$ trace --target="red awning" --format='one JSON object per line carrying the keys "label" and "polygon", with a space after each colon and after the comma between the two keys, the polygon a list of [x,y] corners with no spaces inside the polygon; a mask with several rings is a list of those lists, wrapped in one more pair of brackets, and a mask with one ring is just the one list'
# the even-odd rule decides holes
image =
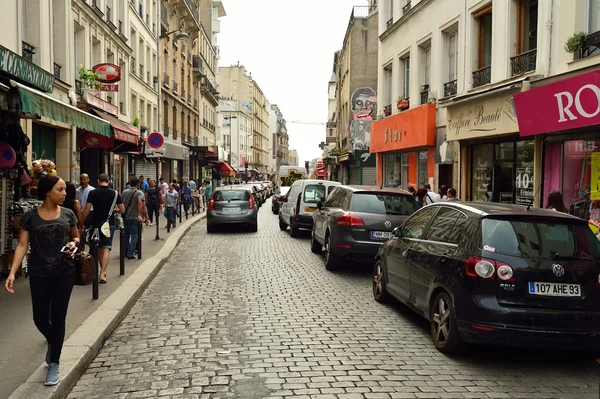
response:
{"label": "red awning", "polygon": [[114,139],[89,131],[82,129],[78,137],[78,147],[82,149],[85,148],[114,148]]}
{"label": "red awning", "polygon": [[224,162],[220,164],[220,167],[222,174],[231,175],[235,175],[235,171],[228,162]]}
{"label": "red awning", "polygon": [[100,117],[110,123],[114,133],[113,138],[117,140],[134,144],[139,145],[140,139],[140,133],[139,129],[124,122],[113,116],[98,110],[94,110]]}

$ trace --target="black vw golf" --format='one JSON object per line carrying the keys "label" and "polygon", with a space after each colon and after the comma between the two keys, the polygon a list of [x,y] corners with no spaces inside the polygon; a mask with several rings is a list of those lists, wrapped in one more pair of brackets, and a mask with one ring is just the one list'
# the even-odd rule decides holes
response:
{"label": "black vw golf", "polygon": [[450,353],[461,350],[465,343],[538,346],[583,349],[600,347],[600,243],[588,226],[587,221],[554,211],[506,204],[445,202],[426,206],[415,213],[394,231],[394,237],[382,245],[375,260],[373,286],[374,299],[382,303],[390,294],[407,305],[430,321],[432,339],[439,351]]}

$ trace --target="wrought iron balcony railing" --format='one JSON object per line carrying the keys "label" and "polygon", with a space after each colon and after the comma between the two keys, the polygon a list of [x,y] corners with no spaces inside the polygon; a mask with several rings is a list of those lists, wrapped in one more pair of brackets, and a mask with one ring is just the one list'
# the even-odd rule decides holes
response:
{"label": "wrought iron balcony railing", "polygon": [[169,84],[170,78],[167,72],[163,73],[163,84],[164,86],[169,87]]}
{"label": "wrought iron balcony railing", "polygon": [[405,6],[403,6],[403,15],[404,15],[410,11],[411,7],[411,0],[410,2],[409,0]]}
{"label": "wrought iron balcony railing", "polygon": [[60,65],[55,62],[54,61],[53,67],[54,65],[54,75],[57,79],[61,79],[61,65]]}
{"label": "wrought iron balcony railing", "polygon": [[178,131],[175,129],[173,129],[173,134],[172,136],[175,141],[178,137]]}
{"label": "wrought iron balcony railing", "polygon": [[135,76],[137,69],[136,63],[136,59],[135,57],[131,57],[130,66],[130,70]]}
{"label": "wrought iron balcony railing", "polygon": [[455,78],[455,80],[448,82],[444,84],[444,97],[446,97],[453,96],[457,94],[457,81]]}
{"label": "wrought iron balcony railing", "polygon": [[165,137],[169,137],[170,131],[169,127],[166,125],[165,124],[163,130],[163,134]]}
{"label": "wrought iron balcony railing", "polygon": [[422,89],[420,92],[420,98],[421,104],[425,104],[428,102],[429,96],[429,85],[427,84],[425,85],[423,85]]}
{"label": "wrought iron balcony railing", "polygon": [[472,73],[473,81],[473,86],[471,87],[475,88],[483,85],[488,84],[491,82],[491,65],[490,65],[475,71]]}
{"label": "wrought iron balcony railing", "polygon": [[528,51],[510,58],[511,64],[511,68],[512,76],[516,76],[519,75],[536,70],[537,48],[532,50]]}
{"label": "wrought iron balcony railing", "polygon": [[33,56],[36,52],[36,48],[35,46],[24,41],[22,41],[22,57],[29,61],[29,62],[33,62]]}

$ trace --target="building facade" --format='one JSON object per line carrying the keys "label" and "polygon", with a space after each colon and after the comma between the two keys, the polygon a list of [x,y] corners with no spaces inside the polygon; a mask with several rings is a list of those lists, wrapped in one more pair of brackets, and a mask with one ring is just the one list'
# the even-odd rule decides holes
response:
{"label": "building facade", "polygon": [[[371,124],[375,120],[377,113],[377,69],[378,19],[377,8],[372,6],[355,6],[352,11],[343,44],[342,49],[336,53],[335,76],[336,93],[335,94],[336,108],[335,122],[338,146],[337,155],[337,177],[340,182],[353,184],[374,184],[376,179],[375,157],[370,156],[369,149]],[[330,123],[329,130],[334,127]]]}
{"label": "building facade", "polygon": [[300,162],[297,150],[293,149],[290,149],[288,155],[288,164],[292,166],[302,166],[304,165],[300,165]]}
{"label": "building facade", "polygon": [[221,99],[220,101],[218,117],[220,136],[218,141],[230,155],[229,164],[236,170],[236,174],[243,173],[246,165],[246,160],[250,158],[253,132],[252,125],[252,113],[247,109],[241,106],[238,101]]}
{"label": "building facade", "polygon": [[277,173],[281,165],[286,163],[289,151],[289,135],[288,137],[286,122],[281,111],[277,105],[273,104],[271,107],[271,111],[269,121],[270,135],[271,139],[269,143],[273,156],[271,159],[270,167]]}
{"label": "building facade", "polygon": [[256,81],[252,78],[251,85],[253,104],[254,104],[253,113],[254,118],[253,123],[253,152],[254,166],[261,174],[269,174],[269,164],[272,157],[272,150],[269,146],[269,121],[270,105],[265,95]]}

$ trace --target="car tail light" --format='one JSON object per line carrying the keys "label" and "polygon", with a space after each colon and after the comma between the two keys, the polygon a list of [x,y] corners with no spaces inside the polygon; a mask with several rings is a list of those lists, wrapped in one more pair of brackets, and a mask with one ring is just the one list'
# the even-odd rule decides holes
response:
{"label": "car tail light", "polygon": [[214,199],[212,199],[209,201],[208,208],[210,210],[215,210],[214,201],[215,203]]}
{"label": "car tail light", "polygon": [[338,219],[337,225],[342,226],[364,226],[365,224],[362,218],[348,214],[343,214],[345,215],[341,215]]}
{"label": "car tail light", "polygon": [[513,280],[513,274],[514,276],[513,270],[509,265],[503,264],[497,264],[497,275],[499,279],[505,281],[509,281]]}
{"label": "car tail light", "polygon": [[469,257],[466,262],[466,274],[472,277],[477,277],[487,279],[495,279],[495,268],[494,261],[476,257]]}
{"label": "car tail light", "polygon": [[253,210],[255,208],[255,204],[253,199],[251,196],[249,199],[249,210]]}

